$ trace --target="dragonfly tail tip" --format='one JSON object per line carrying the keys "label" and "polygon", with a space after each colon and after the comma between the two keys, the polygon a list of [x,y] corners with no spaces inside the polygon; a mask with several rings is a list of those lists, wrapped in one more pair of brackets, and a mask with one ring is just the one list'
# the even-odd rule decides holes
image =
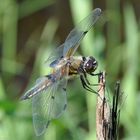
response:
{"label": "dragonfly tail tip", "polygon": [[21,96],[20,98],[21,102],[23,100],[30,99],[26,96]]}

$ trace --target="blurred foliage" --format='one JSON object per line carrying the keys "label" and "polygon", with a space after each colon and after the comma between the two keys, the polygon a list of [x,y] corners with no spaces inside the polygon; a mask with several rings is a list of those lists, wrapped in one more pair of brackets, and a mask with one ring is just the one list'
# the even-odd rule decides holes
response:
{"label": "blurred foliage", "polygon": [[[122,4],[121,1],[102,1],[94,2],[90,0],[85,1],[77,0],[72,0],[68,1],[62,0],[53,1],[49,0],[0,0],[1,4],[0,5],[0,140],[30,140],[28,139],[53,140],[80,140],[82,139],[87,140],[96,139],[95,121],[96,95],[92,95],[83,89],[78,79],[70,80],[67,88],[68,96],[68,106],[66,111],[59,119],[52,121],[44,136],[36,137],[33,128],[32,120],[31,101],[20,102],[19,98],[27,89],[31,87],[37,78],[42,75],[46,75],[49,71],[45,67],[44,62],[54,48],[64,41],[66,36],[75,24],[78,24],[79,21],[89,14],[94,7],[100,7],[104,12],[100,20],[92,30],[86,36],[77,52],[78,55],[93,55],[98,60],[99,66],[97,71],[101,71],[105,70],[107,73],[107,87],[110,92],[113,90],[115,82],[119,79],[122,85],[122,90],[124,93],[124,102],[121,108],[120,133],[120,139],[130,140],[138,140],[140,137],[140,113],[139,109],[140,101],[140,60],[139,56],[140,50],[140,38],[139,19],[138,15],[140,11],[136,5],[140,5],[138,1],[124,1]],[[96,83],[97,79],[89,77],[91,82]],[[70,88],[76,86],[78,88]]]}

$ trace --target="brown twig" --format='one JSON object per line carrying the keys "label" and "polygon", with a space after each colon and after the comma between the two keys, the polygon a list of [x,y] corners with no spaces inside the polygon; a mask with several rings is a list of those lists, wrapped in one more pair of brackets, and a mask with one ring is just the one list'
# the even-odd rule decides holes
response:
{"label": "brown twig", "polygon": [[99,89],[99,93],[100,97],[97,98],[96,113],[96,131],[97,139],[100,140],[107,140],[108,134],[109,132],[108,131],[110,126],[109,122],[110,116],[110,109],[108,103],[106,102],[105,93],[105,74],[104,72],[100,75],[99,80],[99,85],[100,83]]}
{"label": "brown twig", "polygon": [[112,107],[110,107],[108,101],[106,100],[105,93],[105,72],[104,72],[100,75],[99,80],[99,95],[101,95],[97,98],[96,113],[96,131],[97,139],[100,140],[117,140],[118,134],[118,127],[119,123],[120,109],[118,109],[119,96],[120,92],[120,86],[119,82],[116,83],[115,90],[113,98]]}

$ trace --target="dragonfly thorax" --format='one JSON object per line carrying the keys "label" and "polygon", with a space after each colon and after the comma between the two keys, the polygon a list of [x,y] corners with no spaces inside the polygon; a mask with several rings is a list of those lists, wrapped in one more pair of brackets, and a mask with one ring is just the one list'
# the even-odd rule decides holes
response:
{"label": "dragonfly thorax", "polygon": [[93,72],[95,71],[98,65],[98,64],[94,57],[90,56],[86,57],[83,57],[84,62],[83,63],[83,67],[84,71],[88,73]]}

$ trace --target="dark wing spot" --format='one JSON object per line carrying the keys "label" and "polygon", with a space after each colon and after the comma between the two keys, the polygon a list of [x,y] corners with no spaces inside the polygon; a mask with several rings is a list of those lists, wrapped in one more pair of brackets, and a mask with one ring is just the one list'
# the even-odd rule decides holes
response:
{"label": "dark wing spot", "polygon": [[88,31],[84,31],[83,33],[84,35],[87,34]]}
{"label": "dark wing spot", "polygon": [[50,97],[53,99],[55,99],[55,97],[53,96]]}
{"label": "dark wing spot", "polygon": [[54,60],[51,64],[50,62],[50,67],[54,67],[58,64],[59,60]]}
{"label": "dark wing spot", "polygon": [[46,125],[46,128],[48,128],[49,123],[50,125],[50,120],[49,120]]}
{"label": "dark wing spot", "polygon": [[63,110],[65,110],[67,106],[67,104],[65,104]]}
{"label": "dark wing spot", "polygon": [[64,91],[66,91],[66,88],[63,88]]}
{"label": "dark wing spot", "polygon": [[49,79],[53,78],[52,77],[51,73],[50,75],[46,75],[47,78]]}

